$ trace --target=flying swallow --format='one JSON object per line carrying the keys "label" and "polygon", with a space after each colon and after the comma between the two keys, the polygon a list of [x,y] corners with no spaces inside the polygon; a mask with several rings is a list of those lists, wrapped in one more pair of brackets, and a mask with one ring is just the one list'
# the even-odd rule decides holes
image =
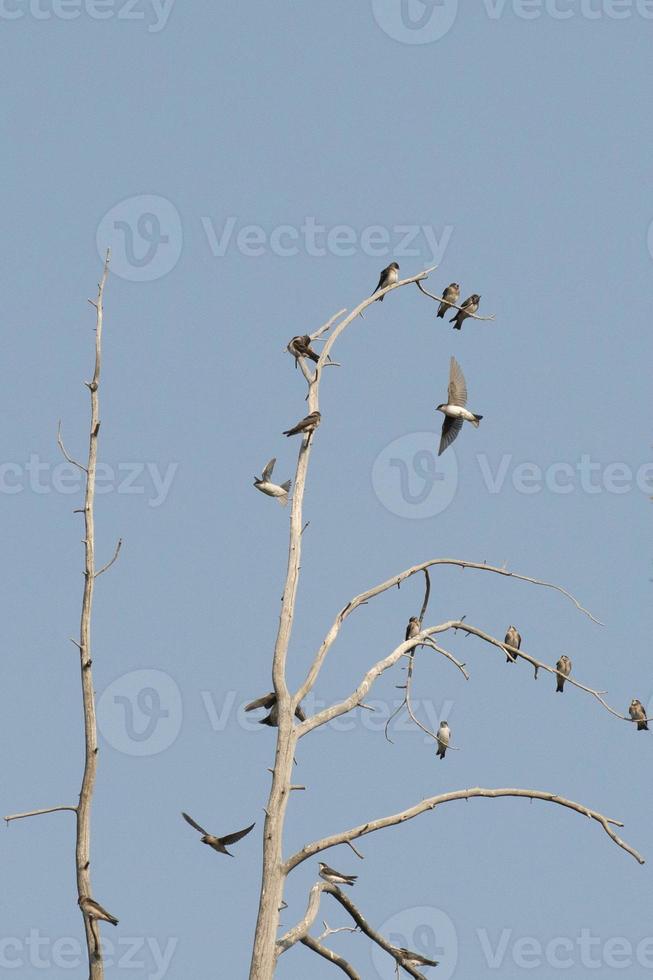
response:
{"label": "flying swallow", "polygon": [[565,681],[569,676],[572,669],[572,661],[568,656],[562,655],[556,664],[557,673],[557,681],[556,692],[563,693]]}
{"label": "flying swallow", "polygon": [[646,720],[647,715],[641,702],[637,699],[633,699],[629,707],[629,713],[632,720],[637,722],[637,731],[648,730],[648,725]]}
{"label": "flying swallow", "polygon": [[310,347],[311,339],[309,335],[294,336],[287,345],[287,349],[295,358],[295,362],[300,357],[307,357],[316,363],[319,361],[319,357],[315,351]]}
{"label": "flying swallow", "polygon": [[433,961],[418,953],[407,949],[403,947],[395,947],[396,951],[400,954],[402,959],[409,965],[413,967],[428,966],[437,967],[440,961]]}
{"label": "flying swallow", "polygon": [[218,852],[233,856],[227,849],[225,845],[235,843],[249,833],[255,825],[254,823],[243,830],[221,837],[217,837],[208,833],[187,814],[182,811],[182,816],[188,824],[203,835],[200,840],[211,847]]}
{"label": "flying swallow", "polygon": [[441,438],[438,455],[442,454],[454,441],[462,428],[464,419],[469,422],[477,429],[483,416],[472,413],[465,407],[467,402],[467,388],[465,379],[459,364],[453,356],[451,356],[447,402],[437,406],[437,411],[441,411],[445,416],[442,427]]}
{"label": "flying swallow", "polygon": [[98,920],[105,921],[117,927],[119,920],[106,911],[98,902],[86,895],[83,895],[78,898],[78,904],[86,916],[91,920]]}
{"label": "flying swallow", "polygon": [[321,862],[319,864],[319,876],[328,882],[336,885],[345,884],[351,886],[353,886],[356,881],[358,876],[354,875],[344,875]]}
{"label": "flying swallow", "polygon": [[[249,712],[258,708],[264,708],[269,711],[268,715],[259,721],[259,724],[266,725],[272,727],[278,727],[278,716],[277,697],[274,692],[270,692],[245,706],[245,711]],[[306,716],[300,704],[296,706],[295,713],[295,717],[301,722],[305,721]]]}
{"label": "flying swallow", "polygon": [[271,480],[272,473],[276,462],[276,458],[272,458],[266,465],[260,478],[255,476],[253,485],[260,491],[269,496],[276,498],[282,506],[286,506],[288,502],[288,495],[291,484],[291,479],[280,485],[275,484]]}
{"label": "flying swallow", "polygon": [[[521,646],[522,637],[514,625],[510,625],[505,636],[504,643],[508,646],[515,648],[519,650]],[[507,651],[507,662],[513,663],[517,660],[516,656]]]}
{"label": "flying swallow", "polygon": [[283,432],[284,435],[288,437],[300,433],[309,435],[319,426],[321,419],[321,415],[319,411],[314,411],[298,422],[295,426],[288,430]]}
{"label": "flying swallow", "polygon": [[454,329],[460,330],[465,319],[471,315],[477,313],[480,303],[481,296],[477,294],[473,294],[461,304],[462,308],[456,312],[456,315],[449,321],[454,324]]}
{"label": "flying swallow", "polygon": [[[373,295],[380,290],[397,282],[399,277],[398,278],[399,264],[393,261],[389,266],[383,269],[380,275],[379,282],[372,295]],[[383,301],[384,296],[380,296],[377,301]]]}
{"label": "flying swallow", "polygon": [[445,290],[443,294],[443,300],[440,304],[437,313],[437,317],[444,318],[446,312],[452,305],[458,305],[460,297],[460,287],[458,283],[451,283]]}
{"label": "flying swallow", "polygon": [[441,721],[437,734],[438,750],[436,754],[439,757],[443,760],[445,757],[446,751],[450,741],[450,729],[448,723],[445,721]]}

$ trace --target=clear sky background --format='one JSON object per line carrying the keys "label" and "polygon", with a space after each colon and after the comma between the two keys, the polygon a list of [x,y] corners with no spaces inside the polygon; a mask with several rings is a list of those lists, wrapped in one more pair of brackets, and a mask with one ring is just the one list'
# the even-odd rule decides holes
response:
{"label": "clear sky background", "polygon": [[[109,977],[245,978],[258,899],[262,825],[275,733],[243,719],[237,707],[270,688],[270,665],[286,559],[288,513],[252,489],[252,478],[274,454],[280,481],[293,475],[298,446],[280,433],[305,413],[304,381],[284,349],[288,340],[365,298],[393,258],[406,276],[439,262],[427,285],[437,292],[454,279],[497,319],[453,331],[414,286],[393,293],[350,327],[333,354],[342,365],[325,374],[305,511],[304,558],[289,673],[297,684],[338,609],[355,594],[419,561],[446,555],[493,563],[565,585],[607,626],[598,627],[551,591],[473,571],[435,570],[428,624],[460,616],[500,637],[515,622],[529,652],[551,663],[567,651],[579,679],[602,690],[622,713],[634,696],[651,703],[651,521],[650,326],[652,263],[647,240],[653,214],[650,93],[652,14],[645,3],[451,4],[400,1],[152,4],[31,3],[5,0],[1,16],[4,91],[2,512],[4,576],[1,814],[77,801],[83,761],[78,659],[74,646],[82,588],[81,497],[55,446],[58,418],[73,456],[86,451],[94,318],[88,304],[102,267],[97,243],[115,253],[107,291],[100,455],[107,468],[96,504],[98,563],[108,560],[122,535],[121,560],[97,583],[93,672],[100,702],[101,752],[93,819],[94,895],[120,918]],[[439,977],[552,977],[561,971],[575,978],[652,975],[651,872],[612,844],[598,826],[553,805],[512,800],[456,803],[362,842],[363,862],[345,847],[326,854],[328,863],[360,877],[353,896],[372,924],[443,959]],[[553,681],[460,634],[445,644],[469,666],[471,681],[424,650],[414,684],[426,724],[448,717],[457,749],[440,762],[422,734],[395,725],[390,746],[379,729],[405,675],[397,668],[369,695],[379,711],[355,716],[350,731],[322,730],[299,745],[296,779],[309,787],[290,802],[286,848],[408,806],[428,795],[473,786],[538,788],[563,794],[625,822],[624,838],[653,860],[650,775],[652,741],[575,689],[556,696]],[[73,815],[61,813],[11,824],[1,835],[0,975],[83,977],[81,917],[76,907]],[[324,703],[347,694],[370,664],[401,642],[407,619],[419,611],[423,582],[416,580],[361,609],[344,630],[314,693]],[[450,355],[460,359],[482,427],[466,430],[433,470]],[[214,854],[179,818],[182,808],[217,834],[258,822],[231,859]],[[367,940],[344,934],[332,939],[366,978],[391,978],[389,960],[372,960]],[[297,947],[278,966],[283,980],[333,977],[335,968]],[[318,865],[311,860],[291,877],[284,927],[300,917]],[[344,926],[345,916],[327,899],[319,918]],[[333,233],[311,242],[307,221]],[[173,954],[166,971],[152,949]]]}

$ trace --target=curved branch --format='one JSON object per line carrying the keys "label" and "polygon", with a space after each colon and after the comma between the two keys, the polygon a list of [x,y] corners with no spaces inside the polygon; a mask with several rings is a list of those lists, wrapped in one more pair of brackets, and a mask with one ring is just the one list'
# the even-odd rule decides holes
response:
{"label": "curved branch", "polygon": [[412,807],[398,813],[367,822],[351,829],[313,842],[307,845],[286,861],[284,870],[286,874],[309,858],[329,848],[336,846],[389,827],[399,825],[445,803],[482,797],[487,798],[516,797],[533,799],[554,803],[572,810],[600,824],[607,835],[639,863],[644,864],[645,860],[638,852],[619,837],[611,827],[623,827],[623,823],[606,817],[598,812],[556,794],[535,790],[512,788],[489,789],[476,787],[443,794],[426,799]]}
{"label": "curved branch", "polygon": [[457,559],[441,558],[421,563],[408,569],[353,598],[338,614],[316,654],[305,680],[293,699],[295,705],[301,702],[314,686],[328,652],[335,641],[345,620],[360,606],[366,604],[370,600],[394,587],[398,587],[405,580],[429,568],[442,565],[485,571],[556,591],[570,600],[578,610],[598,625],[604,625],[568,591],[559,585],[532,577],[519,574],[500,567]]}
{"label": "curved branch", "polygon": [[[447,302],[449,308],[454,308],[460,311],[463,308],[441,297],[435,295],[423,288],[420,282],[416,282],[417,286],[424,294],[438,303]],[[465,310],[468,317],[483,321],[493,321],[497,318],[495,314],[484,316],[469,313]]]}
{"label": "curved branch", "polygon": [[320,942],[309,935],[305,935],[300,941],[308,948],[330,962],[337,966],[352,980],[361,980],[360,974],[341,956],[321,944]]}
{"label": "curved branch", "polygon": [[430,583],[430,577],[428,568],[424,568],[425,584],[425,594],[419,617],[419,625],[422,625],[428,606],[430,595],[431,584]]}
{"label": "curved branch", "polygon": [[276,956],[279,956],[304,938],[313,924],[318,914],[322,892],[330,886],[325,882],[318,882],[311,887],[306,912],[303,918],[277,941],[276,948]]}

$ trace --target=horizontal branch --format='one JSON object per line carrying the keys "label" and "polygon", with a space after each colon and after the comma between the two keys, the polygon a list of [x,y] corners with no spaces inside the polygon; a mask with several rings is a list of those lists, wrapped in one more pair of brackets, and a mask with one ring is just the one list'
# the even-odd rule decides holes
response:
{"label": "horizontal branch", "polygon": [[293,698],[294,707],[300,703],[312,689],[318,677],[329,650],[337,638],[344,622],[355,610],[372,599],[394,587],[400,587],[401,583],[413,576],[432,567],[443,565],[484,571],[521,581],[558,592],[570,600],[578,610],[598,625],[604,625],[567,590],[556,584],[487,564],[467,561],[458,559],[441,558],[427,561],[408,569],[353,598],[338,614],[316,654],[305,680]]}
{"label": "horizontal branch", "polygon": [[453,303],[449,300],[444,299],[444,297],[437,296],[431,293],[422,287],[421,283],[417,282],[418,288],[428,297],[439,303],[446,302],[448,308],[452,308],[466,313],[467,317],[482,321],[493,321],[497,318],[495,314],[483,316],[476,314],[470,313],[464,308]]}
{"label": "horizontal branch", "polygon": [[309,858],[327,849],[359,838],[386,828],[402,824],[445,803],[476,798],[520,797],[549,802],[568,808],[600,824],[607,835],[639,863],[644,864],[644,859],[638,852],[619,837],[611,827],[623,827],[623,823],[609,818],[585,806],[555,794],[541,791],[515,788],[488,789],[483,788],[471,788],[443,794],[426,799],[412,807],[398,813],[367,822],[351,829],[318,840],[306,845],[287,860],[284,869],[286,874]]}
{"label": "horizontal branch", "polygon": [[77,812],[77,807],[75,806],[62,805],[54,807],[42,809],[6,816],[3,818],[8,825],[12,821],[56,812],[65,811]]}

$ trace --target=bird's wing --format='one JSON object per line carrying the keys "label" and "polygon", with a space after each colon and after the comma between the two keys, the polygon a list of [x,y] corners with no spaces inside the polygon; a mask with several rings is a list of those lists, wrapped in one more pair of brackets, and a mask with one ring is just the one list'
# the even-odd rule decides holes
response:
{"label": "bird's wing", "polygon": [[262,707],[269,710],[276,701],[276,696],[274,692],[271,692],[251,702],[245,706],[245,711],[251,711]]}
{"label": "bird's wing", "polygon": [[207,831],[199,825],[186,813],[182,811],[182,816],[188,824],[192,826],[196,830],[202,834],[207,836]]}
{"label": "bird's wing", "polygon": [[262,482],[269,482],[276,462],[276,458],[272,458],[266,465],[262,473]]}
{"label": "bird's wing", "polygon": [[458,435],[462,427],[463,423],[461,419],[453,419],[446,415],[443,424],[438,456],[439,456],[451,445]]}
{"label": "bird's wing", "polygon": [[462,371],[456,359],[452,355],[450,365],[450,371],[448,391],[448,404],[462,407],[466,406],[468,396],[466,382]]}
{"label": "bird's wing", "polygon": [[223,845],[227,845],[232,844],[236,842],[248,834],[252,830],[256,823],[254,823],[243,830],[221,837],[220,839]]}

